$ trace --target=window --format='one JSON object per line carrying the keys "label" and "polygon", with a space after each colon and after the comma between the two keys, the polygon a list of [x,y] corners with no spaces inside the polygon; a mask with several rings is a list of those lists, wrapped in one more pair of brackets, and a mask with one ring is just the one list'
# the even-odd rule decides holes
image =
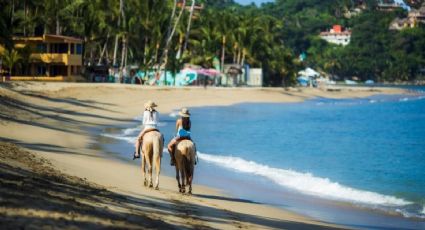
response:
{"label": "window", "polygon": [[68,53],[68,44],[64,43],[54,43],[50,44],[51,46],[50,54],[51,53]]}
{"label": "window", "polygon": [[82,44],[76,44],[76,54],[82,54]]}
{"label": "window", "polygon": [[70,46],[70,52],[71,54],[75,54],[75,44],[71,43]]}
{"label": "window", "polygon": [[58,53],[63,53],[61,54],[68,53],[68,44],[64,43],[59,43],[58,46]]}
{"label": "window", "polygon": [[41,65],[37,66],[37,74],[38,76],[42,75],[46,75],[46,67]]}
{"label": "window", "polygon": [[37,52],[40,53],[46,53],[47,51],[47,45],[44,43],[39,43],[41,44],[37,44],[36,49]]}

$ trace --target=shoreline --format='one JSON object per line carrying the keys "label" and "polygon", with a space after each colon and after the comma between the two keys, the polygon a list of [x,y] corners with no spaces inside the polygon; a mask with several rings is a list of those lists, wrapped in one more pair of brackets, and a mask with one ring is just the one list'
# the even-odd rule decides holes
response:
{"label": "shoreline", "polygon": [[[327,199],[322,197],[300,194],[296,191],[288,188],[283,189],[276,185],[268,186],[269,182],[265,178],[261,178],[262,183],[249,182],[250,175],[220,167],[204,160],[200,157],[202,168],[196,172],[198,178],[204,178],[203,180],[196,183],[212,188],[217,189],[232,197],[236,197],[256,203],[263,204],[285,210],[289,210],[307,217],[344,226],[355,227],[354,223],[365,222],[369,222],[371,226],[379,220],[383,223],[390,223],[394,222],[402,226],[413,226],[413,230],[417,228],[416,222],[421,223],[424,219],[417,217],[408,217],[400,212],[394,212],[388,209],[371,207],[366,204],[361,205],[347,201]],[[121,139],[120,134],[125,133],[134,127],[136,120],[130,124],[118,127],[116,131],[110,132],[106,129],[102,129],[102,135],[112,139],[114,143],[102,144],[108,152],[113,152],[128,145],[127,140]],[[222,183],[230,186],[225,186],[212,182],[205,181],[205,178],[210,178],[213,175],[221,178]],[[271,193],[268,199],[261,198],[261,194],[267,191]],[[379,98],[390,101],[395,99],[389,95]],[[165,163],[166,168],[168,168],[168,152],[163,152],[166,154]],[[206,107],[194,109],[195,115]],[[124,158],[122,154],[116,153],[115,157]],[[173,177],[173,171],[166,176]],[[222,106],[212,106],[217,110]],[[405,97],[400,95],[397,101]],[[164,114],[165,118],[172,114]],[[127,133],[125,137],[133,136]],[[278,201],[284,197],[285,201]],[[367,101],[372,100],[366,97]],[[207,111],[212,109],[207,107]],[[131,164],[131,160],[126,162]],[[315,207],[311,208],[312,203]],[[251,105],[257,105],[257,102]]]}
{"label": "shoreline", "polygon": [[[86,147],[96,144],[82,128],[112,124],[123,124],[139,113],[144,101],[150,99],[157,101],[163,113],[185,106],[228,105],[245,102],[295,102],[318,96],[327,96],[332,98],[363,97],[379,93],[400,94],[406,91],[399,89],[384,89],[369,91],[324,92],[317,89],[307,90],[291,89],[287,91],[282,89],[244,89],[234,88],[228,89],[204,88],[141,88],[122,85],[49,83],[17,83],[11,85],[9,89],[0,88],[1,104],[3,111],[1,123],[4,128],[0,132],[1,140],[16,143],[51,161],[62,172],[92,181],[105,187],[109,190],[126,195],[146,196],[176,202],[174,206],[170,207],[170,211],[178,211],[180,205],[186,208],[194,203],[200,207],[196,214],[189,217],[202,219],[211,207],[218,207],[215,211],[218,216],[224,216],[226,220],[236,219],[237,224],[233,226],[231,221],[209,224],[201,220],[203,226],[217,228],[229,227],[234,228],[241,225],[247,228],[269,228],[289,226],[288,222],[300,223],[299,227],[314,228],[332,227],[336,226],[307,218],[282,210],[262,205],[241,202],[233,198],[227,198],[214,189],[196,185],[195,193],[208,194],[211,199],[205,197],[192,199],[183,196],[184,205],[180,200],[182,196],[177,193],[174,178],[161,177],[159,193],[141,187],[141,183],[137,184],[137,180],[141,181],[138,167],[132,167],[103,157],[103,153]],[[167,222],[174,224],[184,221],[183,217],[178,218],[171,216],[166,216]],[[256,221],[246,220],[255,217]],[[274,221],[267,221],[271,217]]]}

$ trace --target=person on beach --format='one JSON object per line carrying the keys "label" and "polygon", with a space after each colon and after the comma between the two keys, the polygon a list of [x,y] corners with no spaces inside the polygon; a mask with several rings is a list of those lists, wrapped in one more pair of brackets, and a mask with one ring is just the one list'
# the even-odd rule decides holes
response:
{"label": "person on beach", "polygon": [[154,131],[158,131],[157,126],[159,122],[159,113],[154,108],[158,106],[152,101],[149,101],[144,104],[145,109],[143,115],[143,128],[136,140],[135,147],[135,149],[133,159],[140,158],[140,146],[142,145],[143,137],[147,132]]}
{"label": "person on beach", "polygon": [[176,136],[170,141],[168,145],[168,150],[170,155],[171,161],[170,163],[173,167],[175,164],[175,160],[174,153],[175,147],[178,143],[179,141],[184,140],[191,140],[190,134],[191,124],[190,117],[190,113],[188,109],[186,108],[182,108],[180,112],[179,111],[180,118],[176,120]]}

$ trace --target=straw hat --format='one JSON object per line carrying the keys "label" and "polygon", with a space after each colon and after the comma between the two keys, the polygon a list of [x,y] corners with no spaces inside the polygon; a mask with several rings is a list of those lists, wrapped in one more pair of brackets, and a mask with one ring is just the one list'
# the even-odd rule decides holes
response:
{"label": "straw hat", "polygon": [[182,108],[180,112],[179,113],[180,116],[185,117],[190,117],[190,113],[188,109],[186,108]]}
{"label": "straw hat", "polygon": [[153,101],[150,100],[144,104],[145,109],[157,107],[157,103],[156,105]]}

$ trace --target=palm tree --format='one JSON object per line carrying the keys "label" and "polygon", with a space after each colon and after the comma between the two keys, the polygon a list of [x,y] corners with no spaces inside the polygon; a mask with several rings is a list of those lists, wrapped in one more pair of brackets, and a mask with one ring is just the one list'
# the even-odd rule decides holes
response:
{"label": "palm tree", "polygon": [[15,49],[9,50],[6,49],[4,52],[2,59],[3,59],[3,63],[8,67],[11,76],[14,74],[12,73],[14,65],[20,60],[23,58],[19,55],[19,54]]}

